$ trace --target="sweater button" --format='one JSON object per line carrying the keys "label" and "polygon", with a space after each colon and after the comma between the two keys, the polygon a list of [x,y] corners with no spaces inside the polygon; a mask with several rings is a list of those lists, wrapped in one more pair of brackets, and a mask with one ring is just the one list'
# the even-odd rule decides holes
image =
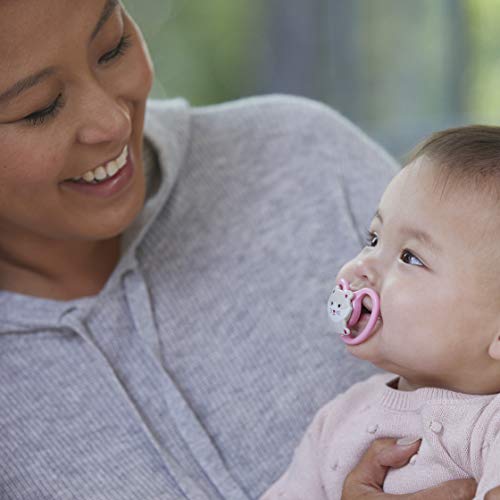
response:
{"label": "sweater button", "polygon": [[369,425],[366,429],[368,433],[372,434],[376,433],[378,429],[378,425],[374,424],[373,425]]}
{"label": "sweater button", "polygon": [[436,421],[432,421],[429,426],[431,431],[437,434],[441,432],[443,428],[443,426],[440,422]]}

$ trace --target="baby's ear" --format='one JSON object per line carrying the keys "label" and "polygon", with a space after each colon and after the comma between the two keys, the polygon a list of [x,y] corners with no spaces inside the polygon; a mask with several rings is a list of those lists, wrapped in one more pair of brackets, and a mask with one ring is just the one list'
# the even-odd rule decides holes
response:
{"label": "baby's ear", "polygon": [[488,352],[491,358],[500,361],[500,332],[497,332],[497,333],[490,344]]}

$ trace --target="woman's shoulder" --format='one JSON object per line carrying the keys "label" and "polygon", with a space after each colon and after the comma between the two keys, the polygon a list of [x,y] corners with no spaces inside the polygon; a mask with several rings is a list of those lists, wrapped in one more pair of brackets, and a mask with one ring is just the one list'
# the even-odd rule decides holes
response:
{"label": "woman's shoulder", "polygon": [[347,122],[340,114],[327,105],[315,100],[301,96],[282,94],[269,94],[245,97],[229,101],[213,104],[198,106],[193,106],[186,100],[182,98],[166,99],[149,99],[147,103],[148,111],[155,113],[163,113],[183,109],[195,118],[210,117],[214,118],[220,117],[255,116],[263,119],[263,114],[267,116],[274,115],[280,116],[291,112],[294,116],[297,111],[308,114],[325,114]]}
{"label": "woman's shoulder", "polygon": [[[373,215],[379,196],[398,168],[395,162],[380,146],[370,139],[357,127],[327,105],[306,98],[284,95],[268,95],[240,99],[236,101],[194,108],[181,99],[148,102],[147,132],[158,149],[161,164],[168,170],[166,178],[172,184],[181,174],[184,179],[192,181],[195,187],[176,192],[178,196],[185,195],[191,204],[194,197],[207,204],[231,200],[238,208],[238,214],[243,204],[256,216],[266,204],[273,212],[271,220],[278,221],[276,213],[284,214],[297,225],[317,227],[322,220],[329,221],[332,214],[346,214],[342,217],[345,228],[330,226],[337,240],[358,237],[347,235],[347,227],[360,228],[359,237]],[[223,215],[226,219],[230,211],[226,208]]]}
{"label": "woman's shoulder", "polygon": [[256,96],[246,97],[235,100],[217,104],[191,108],[193,115],[197,117],[217,116],[232,117],[237,118],[241,116],[246,117],[254,117],[258,120],[262,120],[268,118],[274,119],[286,116],[294,119],[282,123],[282,125],[298,124],[300,122],[299,118],[314,116],[345,121],[340,114],[327,105],[318,101],[304,97],[292,95],[278,94]]}
{"label": "woman's shoulder", "polygon": [[148,100],[148,113],[161,120],[166,119],[180,109],[188,116],[192,140],[196,140],[201,133],[205,143],[211,138],[218,142],[223,138],[233,141],[244,138],[247,144],[253,138],[260,141],[263,136],[270,137],[285,136],[293,142],[299,136],[321,142],[329,142],[330,148],[341,145],[363,149],[379,156],[394,167],[394,162],[384,150],[355,125],[327,104],[305,97],[281,94],[273,94],[241,98],[233,101],[203,106],[190,106],[184,99],[162,100]]}

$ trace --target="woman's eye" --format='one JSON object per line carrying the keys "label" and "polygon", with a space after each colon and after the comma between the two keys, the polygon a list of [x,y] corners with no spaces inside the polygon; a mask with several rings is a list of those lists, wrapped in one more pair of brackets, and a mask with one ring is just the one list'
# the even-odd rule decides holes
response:
{"label": "woman's eye", "polygon": [[[55,101],[51,105],[44,109],[30,114],[21,120],[24,121],[33,126],[36,126],[44,124],[46,120],[50,119],[55,117],[64,105],[64,100],[62,94],[59,94]],[[132,44],[131,35],[123,35],[117,46],[111,51],[103,55],[99,60],[99,64],[104,64],[125,54],[128,49]]]}
{"label": "woman's eye", "polygon": [[117,46],[112,50],[103,55],[99,60],[99,64],[105,64],[108,62],[125,54],[128,49],[132,44],[131,35],[124,35],[120,40]]}
{"label": "woman's eye", "polygon": [[402,251],[401,256],[400,258],[403,263],[416,266],[424,266],[424,265],[420,259],[411,253],[412,252],[406,249]]}
{"label": "woman's eye", "polygon": [[367,233],[366,240],[366,246],[374,247],[377,245],[378,241],[378,236],[377,234],[370,231]]}
{"label": "woman's eye", "polygon": [[59,94],[55,101],[48,107],[42,110],[33,113],[23,118],[23,120],[34,126],[40,125],[44,123],[47,119],[55,117],[63,106],[64,102],[62,94]]}

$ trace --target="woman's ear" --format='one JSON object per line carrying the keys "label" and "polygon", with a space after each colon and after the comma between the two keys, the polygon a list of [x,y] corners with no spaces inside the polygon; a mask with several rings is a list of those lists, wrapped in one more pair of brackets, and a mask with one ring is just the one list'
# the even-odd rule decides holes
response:
{"label": "woman's ear", "polygon": [[488,352],[490,356],[492,359],[500,361],[500,333],[497,332],[492,341],[490,344]]}

